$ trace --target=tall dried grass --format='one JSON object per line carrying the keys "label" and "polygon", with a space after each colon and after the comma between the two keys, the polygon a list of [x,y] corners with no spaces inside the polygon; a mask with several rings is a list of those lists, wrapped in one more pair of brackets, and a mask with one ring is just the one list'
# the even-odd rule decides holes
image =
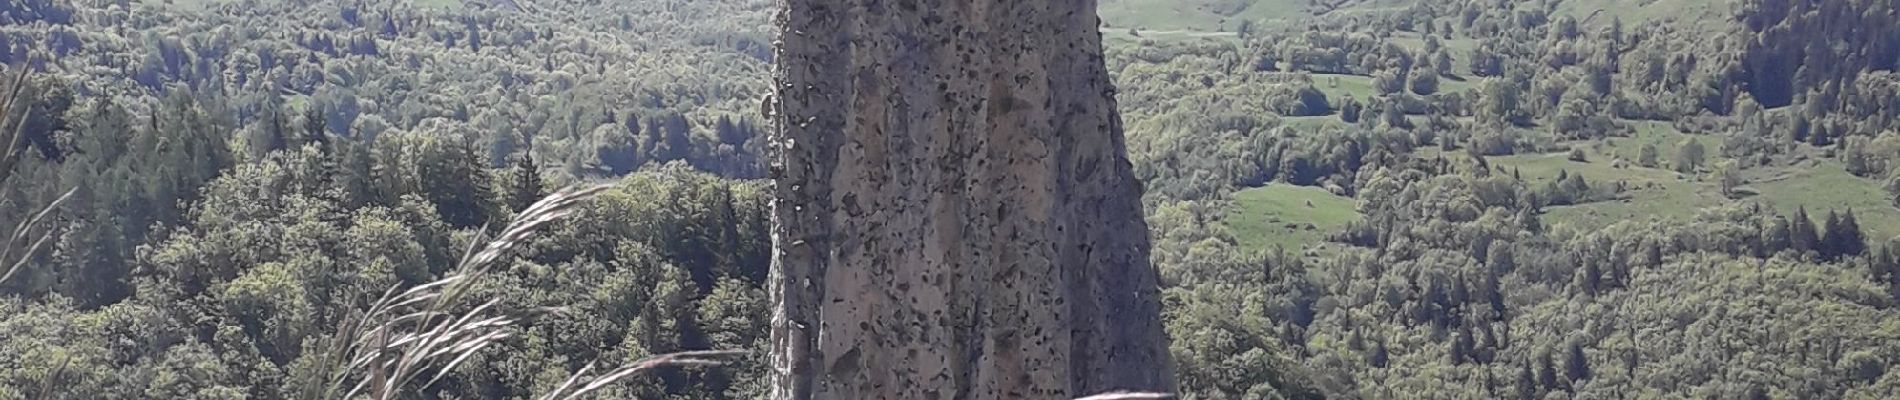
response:
{"label": "tall dried grass", "polygon": [[[0,128],[11,127],[6,138],[5,153],[0,156],[0,187],[4,187],[24,154],[26,145],[25,134],[29,102],[23,101],[29,69],[22,66],[14,68],[14,73],[4,89],[5,97],[0,99]],[[20,222],[6,239],[4,245],[0,245],[0,265],[6,265],[5,273],[0,273],[0,284],[9,280],[33,259],[33,255],[54,236],[50,231],[36,233],[36,228],[46,221],[59,206],[73,195],[74,191],[70,190],[43,208],[32,217]]]}
{"label": "tall dried grass", "polygon": [[[473,355],[510,337],[517,325],[539,313],[559,312],[555,310],[537,310],[524,313],[502,312],[496,299],[462,310],[458,309],[473,301],[467,298],[475,284],[492,272],[517,244],[523,243],[541,229],[576,212],[579,205],[609,188],[603,184],[565,188],[539,201],[518,214],[503,231],[486,241],[473,240],[456,268],[445,278],[404,290],[397,287],[390,288],[360,316],[348,320],[328,342],[327,352],[316,355],[319,369],[330,374],[323,384],[302,388],[302,399],[348,399],[360,396],[381,400],[398,398],[407,391],[433,386]],[[540,398],[550,400],[575,398],[600,390],[619,380],[665,366],[717,365],[720,359],[740,354],[734,351],[694,351],[650,357],[601,374],[591,375],[595,366],[589,365]]]}
{"label": "tall dried grass", "polygon": [[[11,128],[5,139],[4,154],[0,156],[0,187],[5,187],[25,151],[25,130],[30,104],[23,100],[30,70],[23,65],[14,67],[12,77],[1,91],[7,94],[0,98],[0,129]],[[54,235],[53,230],[36,231],[58,208],[76,192],[76,187],[66,192],[45,206],[30,218],[20,222],[0,246],[0,265],[6,266],[5,272],[0,272],[0,283],[7,282],[30,262],[34,256]],[[51,398],[55,384],[72,359],[68,356],[42,377],[36,398]]]}
{"label": "tall dried grass", "polygon": [[6,94],[4,98],[0,98],[0,113],[5,113],[0,118],[0,129],[8,129],[9,133],[4,155],[0,155],[0,186],[10,179],[15,166],[19,163],[25,151],[25,128],[29,119],[26,115],[27,109],[31,104],[22,97],[25,92],[27,78],[31,72],[24,65],[13,67],[14,73],[4,90]]}
{"label": "tall dried grass", "polygon": [[32,256],[54,236],[50,230],[36,233],[35,229],[48,219],[59,206],[73,195],[76,189],[68,191],[56,199],[32,217],[19,223],[8,238],[4,246],[0,246],[0,262],[4,262],[8,266],[4,273],[0,273],[0,284],[10,279],[34,258]]}

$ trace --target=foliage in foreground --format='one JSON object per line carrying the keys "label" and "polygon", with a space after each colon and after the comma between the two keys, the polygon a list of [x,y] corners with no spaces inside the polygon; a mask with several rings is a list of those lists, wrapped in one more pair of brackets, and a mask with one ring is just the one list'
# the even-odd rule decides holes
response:
{"label": "foliage in foreground", "polygon": [[[744,220],[762,221],[763,203],[754,185],[729,182],[676,168],[631,177],[573,210],[574,218],[543,222],[546,233],[531,238],[504,233],[515,251],[485,253],[495,261],[478,280],[446,267],[477,238],[475,230],[450,228],[421,197],[404,196],[401,204],[344,209],[319,190],[297,186],[293,166],[319,154],[312,149],[238,167],[210,184],[188,221],[143,253],[131,298],[100,308],[80,307],[56,293],[32,301],[5,299],[0,364],[6,365],[0,397],[16,398],[47,376],[60,359],[71,363],[54,378],[68,398],[280,398],[338,382],[333,363],[348,359],[328,352],[340,343],[354,342],[336,330],[352,321],[378,321],[355,306],[372,304],[389,286],[455,288],[466,299],[482,299],[494,315],[538,315],[507,330],[512,338],[482,336],[487,347],[468,349],[459,365],[444,369],[436,384],[414,387],[432,396],[519,397],[555,392],[588,363],[636,365],[651,356],[695,349],[758,350],[762,336],[763,295],[747,276],[763,270],[764,228],[743,232]],[[715,398],[753,398],[763,379],[756,351],[720,369],[670,368],[589,389],[598,393],[654,397],[688,393]],[[446,311],[468,315],[479,304],[467,301],[442,304]],[[446,277],[457,285],[420,286]],[[560,307],[565,313],[533,312]],[[498,323],[486,316],[468,321]]]}

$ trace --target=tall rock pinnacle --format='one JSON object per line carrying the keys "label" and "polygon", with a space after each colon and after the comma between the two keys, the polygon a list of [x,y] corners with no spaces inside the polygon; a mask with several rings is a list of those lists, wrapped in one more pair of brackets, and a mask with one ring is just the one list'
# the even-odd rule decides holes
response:
{"label": "tall rock pinnacle", "polygon": [[1169,390],[1173,385],[1159,311],[1157,274],[1149,262],[1149,239],[1142,215],[1140,183],[1133,178],[1111,84],[1105,69],[1094,0],[781,0],[772,118],[777,122],[770,162],[776,185],[773,272],[768,284],[774,304],[772,335],[773,399],[1066,399],[1115,390]]}

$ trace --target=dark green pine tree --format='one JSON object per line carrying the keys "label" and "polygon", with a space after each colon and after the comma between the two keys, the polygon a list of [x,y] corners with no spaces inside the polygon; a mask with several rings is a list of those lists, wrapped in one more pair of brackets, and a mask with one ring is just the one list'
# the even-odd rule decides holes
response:
{"label": "dark green pine tree", "polygon": [[1833,143],[1829,130],[1825,128],[1825,124],[1815,124],[1813,130],[1808,136],[1808,141],[1810,145],[1817,147],[1824,147]]}
{"label": "dark green pine tree", "polygon": [[1822,259],[1828,261],[1838,261],[1843,253],[1843,246],[1846,240],[1844,226],[1837,212],[1830,210],[1823,226],[1824,230],[1817,247]]}
{"label": "dark green pine tree", "polygon": [[[1838,227],[1840,232],[1838,236],[1839,242],[1836,246],[1840,257],[1855,257],[1865,254],[1867,249],[1866,239],[1863,232],[1859,226],[1853,210],[1850,208],[1845,212]],[[1831,226],[1830,235],[1835,229]]]}
{"label": "dark green pine tree", "polygon": [[1468,327],[1463,327],[1455,336],[1453,343],[1449,350],[1450,360],[1453,365],[1461,365],[1470,360],[1475,347],[1475,341]]}
{"label": "dark green pine tree", "polygon": [[1662,244],[1658,243],[1653,243],[1643,247],[1643,254],[1645,265],[1652,268],[1661,266],[1666,258],[1663,252]]}
{"label": "dark green pine tree", "polygon": [[1483,393],[1490,398],[1498,398],[1497,393],[1498,383],[1496,377],[1490,368],[1484,369]]}
{"label": "dark green pine tree", "polygon": [[628,113],[622,119],[628,138],[628,145],[623,151],[628,152],[623,156],[628,160],[629,170],[635,170],[647,162],[651,147],[655,145],[652,139],[645,136],[641,122],[636,114]]}
{"label": "dark green pine tree", "polygon": [[1553,389],[1557,387],[1558,381],[1557,371],[1553,359],[1547,350],[1540,355],[1539,364],[1537,375],[1539,386],[1546,389]]}
{"label": "dark green pine tree", "polygon": [[306,107],[304,119],[303,132],[303,136],[300,142],[295,144],[300,146],[306,144],[318,144],[320,147],[327,142],[327,128],[323,109],[313,104]]}
{"label": "dark green pine tree", "polygon": [[1568,352],[1565,369],[1565,376],[1570,383],[1575,387],[1575,383],[1581,381],[1590,379],[1592,375],[1588,360],[1580,343],[1571,343]]}
{"label": "dark green pine tree", "polygon": [[[663,134],[661,152],[651,158],[656,162],[662,162],[685,159],[692,155],[691,124],[683,114],[674,113],[666,117],[660,127]],[[648,129],[656,128],[649,124]]]}
{"label": "dark green pine tree", "polygon": [[1475,361],[1479,363],[1488,364],[1494,361],[1500,345],[1493,328],[1487,323],[1481,330],[1480,340],[1476,347],[1476,351],[1473,355]]}
{"label": "dark green pine tree", "polygon": [[743,255],[739,250],[742,235],[738,229],[741,225],[735,203],[731,184],[717,184],[712,189],[713,198],[709,201],[712,232],[712,243],[720,246],[713,253],[724,274],[763,281],[769,271],[763,269],[743,270],[740,260]]}
{"label": "dark green pine tree", "polygon": [[545,195],[545,187],[532,151],[532,142],[524,135],[523,142],[525,146],[516,156],[516,164],[511,172],[512,176],[512,185],[510,189],[509,206],[512,210],[518,212],[525,209],[533,204]]}
{"label": "dark green pine tree", "polygon": [[1538,385],[1531,368],[1529,364],[1525,364],[1521,369],[1517,380],[1516,387],[1518,395],[1517,398],[1521,400],[1537,400]]}
{"label": "dark green pine tree", "polygon": [[285,149],[289,146],[288,128],[283,111],[277,107],[271,106],[266,117],[268,120],[267,131],[267,143],[265,144],[267,152],[273,152]]}
{"label": "dark green pine tree", "polygon": [[468,38],[467,43],[471,51],[476,52],[480,52],[482,49],[483,40],[482,39],[482,33],[479,28],[479,25],[472,20],[471,20],[466,24]]}
{"label": "dark green pine tree", "polygon": [[1567,198],[1569,198],[1571,203],[1583,203],[1589,199],[1590,186],[1582,174],[1574,174],[1564,181],[1563,190]]}
{"label": "dark green pine tree", "polygon": [[401,33],[400,27],[391,16],[389,13],[384,13],[378,34],[386,38],[393,38],[397,36]]}
{"label": "dark green pine tree", "polygon": [[327,127],[323,110],[314,104],[306,107],[301,143],[297,146],[315,146],[319,152],[318,168],[314,181],[309,189],[315,197],[335,202],[344,200],[347,196],[345,192],[347,189],[338,184],[339,164],[336,152],[328,136]]}
{"label": "dark green pine tree", "polygon": [[492,187],[494,183],[484,162],[477,154],[471,141],[461,137],[452,137],[424,146],[414,157],[413,161],[403,160],[395,162],[414,162],[422,181],[412,183],[414,188],[394,187],[381,188],[391,194],[399,195],[407,191],[417,191],[433,204],[442,220],[451,226],[459,228],[478,227],[489,222],[493,212],[502,205]]}
{"label": "dark green pine tree", "polygon": [[1602,272],[1594,260],[1580,260],[1585,264],[1583,269],[1580,272],[1580,281],[1581,287],[1585,294],[1593,297],[1598,295],[1601,285]]}
{"label": "dark green pine tree", "polygon": [[1384,340],[1381,339],[1376,342],[1371,354],[1369,357],[1369,361],[1374,368],[1384,368],[1388,365],[1389,357],[1389,352]]}
{"label": "dark green pine tree", "polygon": [[659,164],[672,160],[668,146],[667,128],[662,117],[651,117],[642,125],[635,125],[642,127],[633,133],[641,138],[642,148],[646,153],[642,156],[648,163]]}
{"label": "dark green pine tree", "polygon": [[729,117],[721,115],[715,122],[714,127],[715,136],[719,139],[721,143],[731,145],[741,145],[746,139],[748,135],[737,124],[733,123]]}
{"label": "dark green pine tree", "polygon": [[1450,306],[1455,307],[1465,304],[1471,300],[1471,291],[1467,283],[1468,279],[1462,275],[1458,278],[1453,280],[1453,285],[1450,296]]}
{"label": "dark green pine tree", "polygon": [[378,198],[373,181],[374,159],[371,148],[361,136],[346,138],[334,142],[336,174],[335,183],[341,193],[340,203],[347,208],[352,209],[366,205]]}
{"label": "dark green pine tree", "polygon": [[1799,207],[1791,218],[1790,233],[1790,247],[1798,252],[1816,251],[1820,241],[1817,230],[1804,207]]}
{"label": "dark green pine tree", "polygon": [[492,200],[492,183],[487,169],[475,151],[473,143],[467,140],[457,140],[447,151],[444,168],[448,173],[431,184],[432,199],[436,202],[445,222],[457,227],[475,227],[489,222]]}
{"label": "dark green pine tree", "polygon": [[1532,233],[1541,233],[1544,228],[1539,217],[1533,206],[1519,209],[1517,219],[1518,223],[1522,226],[1524,231]]}
{"label": "dark green pine tree", "polygon": [[129,295],[127,258],[132,254],[128,250],[125,233],[120,231],[119,219],[105,202],[85,199],[95,204],[80,207],[91,208],[63,228],[57,238],[58,244],[51,257],[58,269],[53,275],[57,292],[86,307],[98,307],[115,303]]}
{"label": "dark green pine tree", "polygon": [[1773,398],[1768,393],[1766,389],[1761,387],[1753,387],[1749,389],[1748,400],[1769,400]]}

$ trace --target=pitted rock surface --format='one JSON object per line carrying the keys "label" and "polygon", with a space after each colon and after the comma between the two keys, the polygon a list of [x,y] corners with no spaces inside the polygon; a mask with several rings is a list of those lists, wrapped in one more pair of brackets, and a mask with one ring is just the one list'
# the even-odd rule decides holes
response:
{"label": "pitted rock surface", "polygon": [[1132,176],[1111,83],[1105,69],[1095,1],[782,0],[775,72],[776,98],[766,105],[776,125],[770,164],[777,194],[774,206],[772,357],[773,399],[1065,399],[1114,390],[1169,390],[1172,372],[1160,318],[1156,272],[1149,262],[1149,240],[1140,202],[1142,187]]}

